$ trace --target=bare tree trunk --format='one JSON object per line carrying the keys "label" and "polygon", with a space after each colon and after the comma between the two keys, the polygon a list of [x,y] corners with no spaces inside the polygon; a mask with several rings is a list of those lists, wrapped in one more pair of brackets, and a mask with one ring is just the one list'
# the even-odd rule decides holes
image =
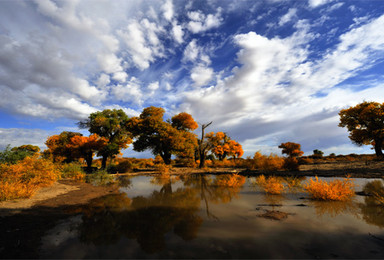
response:
{"label": "bare tree trunk", "polygon": [[201,125],[202,129],[202,133],[201,138],[199,141],[199,151],[200,161],[199,168],[203,168],[205,165],[205,161],[207,146],[204,142],[205,135],[204,134],[205,128],[206,128],[213,123],[211,121],[210,123]]}

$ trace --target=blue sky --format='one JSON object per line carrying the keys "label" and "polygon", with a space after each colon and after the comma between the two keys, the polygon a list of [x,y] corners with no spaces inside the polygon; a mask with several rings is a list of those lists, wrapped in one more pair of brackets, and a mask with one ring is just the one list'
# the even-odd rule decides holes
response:
{"label": "blue sky", "polygon": [[[252,156],[256,151],[280,153],[278,145],[286,141],[299,142],[307,155],[320,148],[325,154],[372,153],[369,147],[358,147],[349,142],[347,130],[338,127],[340,109],[355,105],[365,100],[384,103],[384,1],[299,0],[232,1],[226,0],[194,1],[169,0],[157,1],[107,1],[103,0],[61,1],[34,1],[2,0],[0,6],[0,147],[33,144],[43,148],[48,136],[65,131],[80,131],[75,124],[93,112],[109,108],[121,108],[130,116],[138,116],[144,107],[160,106],[165,109],[167,118],[184,111],[190,113],[199,124],[214,121],[207,131],[223,131],[242,144],[246,156]],[[128,149],[124,151],[125,156],[148,157],[150,153],[136,153]]]}

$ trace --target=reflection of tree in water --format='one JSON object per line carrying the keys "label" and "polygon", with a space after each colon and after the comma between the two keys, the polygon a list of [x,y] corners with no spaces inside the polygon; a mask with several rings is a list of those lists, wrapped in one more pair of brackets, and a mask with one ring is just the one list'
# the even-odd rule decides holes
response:
{"label": "reflection of tree in water", "polygon": [[346,213],[354,215],[356,218],[358,215],[358,206],[353,200],[339,201],[325,201],[311,200],[309,204],[315,208],[316,215],[320,216],[327,215],[332,216],[330,217],[335,217],[341,214],[345,214]]}
{"label": "reflection of tree in water", "polygon": [[381,198],[384,198],[384,186],[382,180],[376,180],[368,183],[364,186],[363,191],[368,195],[364,199],[364,203],[359,204],[361,212],[363,218],[368,224],[372,224],[382,228],[384,228],[384,205]]}
{"label": "reflection of tree in water", "polygon": [[204,203],[206,211],[207,216],[216,219],[218,218],[210,212],[209,206],[209,202],[216,203],[226,203],[230,202],[233,198],[237,198],[239,191],[240,193],[241,188],[245,182],[245,177],[234,174],[230,174],[218,175],[214,179],[210,176],[199,174],[191,175],[183,176],[182,180],[183,180],[185,186],[193,188],[199,194],[200,198]]}
{"label": "reflection of tree in water", "polygon": [[79,228],[80,239],[86,243],[101,244],[109,244],[114,243],[124,236],[131,239],[136,239],[144,251],[151,253],[161,251],[165,245],[164,237],[168,232],[172,231],[184,240],[189,240],[196,237],[198,229],[202,223],[202,218],[196,214],[199,208],[200,201],[196,192],[192,189],[182,189],[172,190],[171,182],[164,182],[163,188],[159,191],[155,191],[148,197],[137,196],[131,200],[123,193],[116,195],[111,195],[93,200],[90,204],[83,209],[83,222]]}

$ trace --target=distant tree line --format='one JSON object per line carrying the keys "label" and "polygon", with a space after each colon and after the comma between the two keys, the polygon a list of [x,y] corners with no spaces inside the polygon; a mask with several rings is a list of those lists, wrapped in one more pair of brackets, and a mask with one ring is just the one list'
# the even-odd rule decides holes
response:
{"label": "distant tree line", "polygon": [[[218,160],[223,160],[228,157],[237,158],[241,157],[243,154],[242,146],[236,141],[231,139],[227,133],[221,132],[210,132],[206,134],[203,133],[202,138],[198,139],[197,135],[192,132],[198,128],[198,125],[191,115],[185,112],[180,113],[167,120],[163,120],[165,112],[163,108],[152,106],[144,109],[138,117],[129,118],[122,109],[108,109],[90,114],[89,118],[78,123],[80,128],[88,129],[91,135],[87,137],[77,132],[71,132],[65,131],[57,135],[50,136],[46,142],[48,149],[44,152],[45,156],[50,156],[55,161],[62,161],[68,163],[83,157],[90,169],[94,155],[102,157],[102,168],[106,168],[108,158],[113,158],[120,154],[122,149],[127,148],[129,144],[133,144],[133,150],[139,152],[150,150],[154,156],[160,156],[165,164],[171,164],[171,160],[172,156],[176,156],[176,158],[195,161],[200,160],[199,166],[204,167],[205,158],[209,154]],[[209,125],[202,126],[202,131]]]}

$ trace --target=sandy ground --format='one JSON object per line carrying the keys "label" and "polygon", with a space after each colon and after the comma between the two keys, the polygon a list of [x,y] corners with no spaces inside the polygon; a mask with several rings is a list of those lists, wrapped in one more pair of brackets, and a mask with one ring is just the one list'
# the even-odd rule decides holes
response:
{"label": "sandy ground", "polygon": [[109,186],[94,186],[90,184],[64,180],[60,180],[50,187],[41,188],[35,195],[27,199],[22,199],[0,202],[0,216],[6,216],[19,213],[26,209],[34,208],[49,207],[51,208],[85,204],[92,199],[113,193],[118,193],[118,187],[113,185]]}

